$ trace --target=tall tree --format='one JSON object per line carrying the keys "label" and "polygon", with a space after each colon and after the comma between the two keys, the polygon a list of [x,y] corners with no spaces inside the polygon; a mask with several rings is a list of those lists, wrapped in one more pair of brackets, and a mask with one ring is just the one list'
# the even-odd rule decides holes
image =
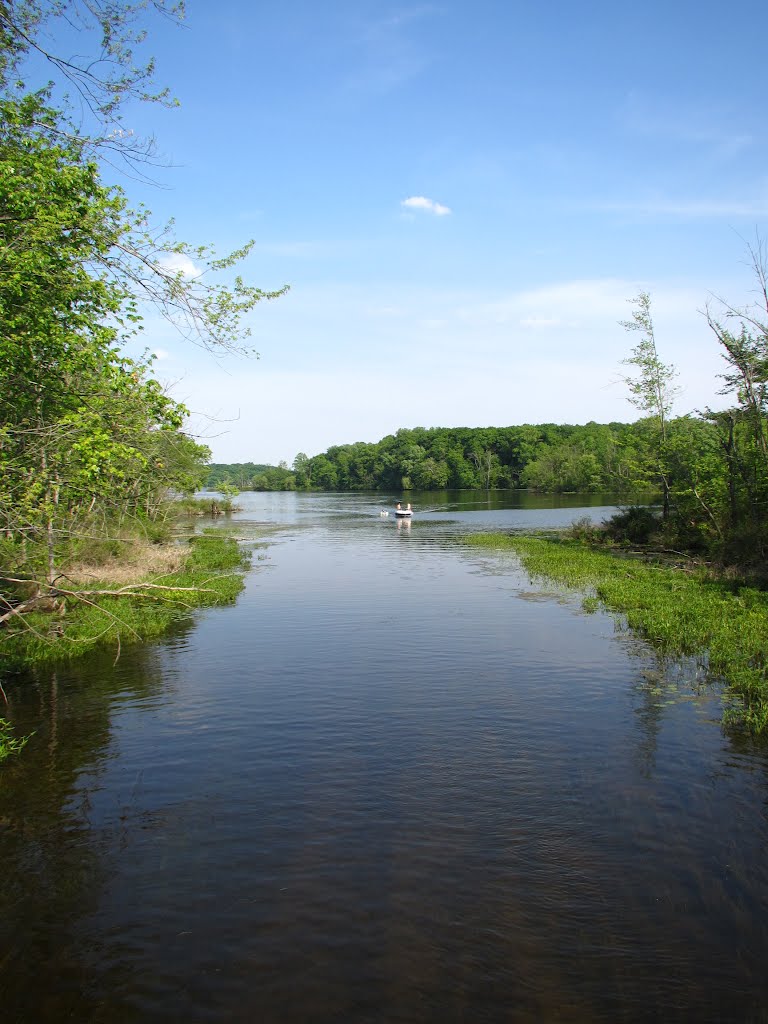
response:
{"label": "tall tree", "polygon": [[658,436],[654,460],[663,495],[663,518],[668,519],[670,507],[670,487],[665,458],[665,449],[668,431],[667,426],[677,389],[673,382],[678,374],[674,366],[663,363],[658,354],[649,293],[641,291],[633,301],[635,308],[630,320],[619,321],[626,331],[640,333],[640,339],[630,355],[623,363],[635,368],[635,374],[623,377],[630,393],[630,402],[653,419],[657,426]]}

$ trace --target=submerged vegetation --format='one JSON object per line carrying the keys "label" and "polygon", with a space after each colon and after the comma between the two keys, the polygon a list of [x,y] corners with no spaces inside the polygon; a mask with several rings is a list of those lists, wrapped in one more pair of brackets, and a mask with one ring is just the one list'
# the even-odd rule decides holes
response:
{"label": "submerged vegetation", "polygon": [[619,550],[600,550],[580,539],[587,525],[577,524],[574,536],[538,536],[479,534],[468,538],[468,543],[498,550],[514,550],[532,577],[545,577],[585,593],[584,610],[593,611],[599,606],[622,615],[626,625],[654,644],[662,652],[700,657],[712,678],[722,680],[727,686],[726,724],[758,734],[768,730],[768,593],[742,581],[712,574],[706,566],[671,564],[664,556],[631,557]]}

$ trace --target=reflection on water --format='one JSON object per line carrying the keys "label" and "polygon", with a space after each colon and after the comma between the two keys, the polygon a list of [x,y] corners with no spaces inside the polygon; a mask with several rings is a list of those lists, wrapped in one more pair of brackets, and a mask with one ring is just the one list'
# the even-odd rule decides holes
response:
{"label": "reflection on water", "polygon": [[481,556],[454,543],[465,530],[567,523],[585,513],[610,514],[610,505],[531,509],[516,497],[461,509],[463,495],[417,497],[412,523],[379,514],[402,495],[284,495],[243,495],[234,524],[240,537],[256,539],[270,523],[267,549],[236,607],[203,611],[158,644],[95,656],[70,669],[7,682],[12,714],[22,731],[38,730],[23,756],[0,773],[0,987],[4,1017],[12,1021],[597,1021],[765,1020],[768,880],[766,750],[721,734],[718,701],[697,663],[663,663],[604,614],[585,615],[577,597],[533,587],[512,557]]}

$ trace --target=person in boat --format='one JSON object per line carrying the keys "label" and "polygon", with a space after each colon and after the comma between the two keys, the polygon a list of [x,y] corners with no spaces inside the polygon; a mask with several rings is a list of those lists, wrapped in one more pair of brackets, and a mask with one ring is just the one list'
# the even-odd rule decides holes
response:
{"label": "person in boat", "polygon": [[408,502],[406,511],[410,512],[412,511],[412,507],[410,502],[409,504]]}
{"label": "person in boat", "polygon": [[398,501],[396,505],[396,511],[401,511],[401,503]]}

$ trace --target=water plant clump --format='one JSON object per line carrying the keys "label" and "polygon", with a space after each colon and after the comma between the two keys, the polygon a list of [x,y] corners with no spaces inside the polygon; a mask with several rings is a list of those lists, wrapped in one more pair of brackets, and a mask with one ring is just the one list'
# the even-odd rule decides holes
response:
{"label": "water plant clump", "polygon": [[704,567],[692,566],[686,569],[638,559],[588,547],[572,539],[516,535],[478,534],[467,539],[471,544],[498,549],[513,549],[531,576],[549,578],[576,590],[588,591],[587,610],[594,610],[597,601],[607,610],[622,614],[627,626],[669,654],[706,656],[711,676],[727,684],[725,723],[732,727],[742,728],[756,735],[768,731],[768,593],[747,585],[744,581],[714,576]]}

